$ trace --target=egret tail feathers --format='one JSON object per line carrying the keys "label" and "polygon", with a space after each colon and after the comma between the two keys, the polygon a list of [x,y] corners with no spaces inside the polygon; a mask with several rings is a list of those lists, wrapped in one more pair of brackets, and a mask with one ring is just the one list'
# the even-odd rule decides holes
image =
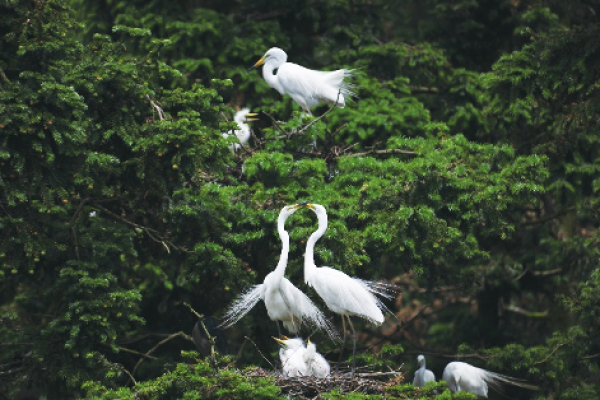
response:
{"label": "egret tail feathers", "polygon": [[333,325],[309,298],[303,293],[300,290],[296,300],[300,303],[298,309],[302,310],[303,318],[308,324],[318,329],[326,331],[329,337],[333,340],[339,339],[339,335]]}
{"label": "egret tail feathers", "polygon": [[262,283],[251,287],[239,296],[229,307],[222,320],[222,322],[219,327],[228,328],[235,324],[243,317],[263,298],[264,286]]}
{"label": "egret tail feathers", "polygon": [[501,386],[502,383],[511,385],[531,390],[540,390],[539,386],[532,384],[524,380],[493,372],[484,370],[484,378],[488,385],[493,388],[497,391],[503,393],[503,390]]}

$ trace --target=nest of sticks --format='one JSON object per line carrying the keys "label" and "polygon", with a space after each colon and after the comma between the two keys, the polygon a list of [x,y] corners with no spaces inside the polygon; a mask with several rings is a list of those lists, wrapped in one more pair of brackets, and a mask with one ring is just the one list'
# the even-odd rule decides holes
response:
{"label": "nest of sticks", "polygon": [[328,392],[338,388],[341,394],[358,393],[371,395],[376,394],[381,395],[385,393],[386,388],[404,383],[404,372],[399,371],[383,372],[361,373],[347,373],[333,374],[329,377],[321,378],[311,376],[301,377],[292,377],[282,376],[276,373],[260,368],[246,372],[247,377],[275,377],[275,384],[280,387],[282,394],[292,397],[299,397],[309,399],[317,398],[320,394]]}

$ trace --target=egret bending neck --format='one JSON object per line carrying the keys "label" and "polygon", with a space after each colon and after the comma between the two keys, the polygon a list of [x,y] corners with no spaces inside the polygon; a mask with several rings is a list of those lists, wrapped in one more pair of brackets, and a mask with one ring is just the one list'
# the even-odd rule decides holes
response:
{"label": "egret bending neck", "polygon": [[263,69],[263,77],[270,87],[276,89],[279,93],[283,95],[284,93],[283,89],[280,84],[277,76],[274,72],[275,68],[276,69],[280,67],[281,63],[275,60],[269,60],[264,64]]}
{"label": "egret bending neck", "polygon": [[309,238],[307,244],[305,256],[305,267],[304,271],[305,277],[305,282],[308,283],[310,277],[317,267],[314,261],[314,248],[316,243],[324,234],[327,228],[328,222],[326,213],[317,213],[318,221],[318,228]]}
{"label": "egret bending neck", "polygon": [[278,223],[278,231],[280,238],[282,242],[282,248],[278,264],[273,272],[281,276],[284,276],[288,261],[289,246],[290,242],[289,235],[287,231],[285,231],[284,226],[285,220],[281,221],[281,219]]}

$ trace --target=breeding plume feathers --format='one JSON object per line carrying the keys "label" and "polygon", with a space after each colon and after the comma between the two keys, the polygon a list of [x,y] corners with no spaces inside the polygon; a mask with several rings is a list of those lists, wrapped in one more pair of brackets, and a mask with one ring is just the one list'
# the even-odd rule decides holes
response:
{"label": "breeding plume feathers", "polygon": [[465,391],[486,398],[488,397],[488,386],[499,392],[503,392],[502,384],[507,384],[531,390],[539,390],[539,387],[520,379],[489,371],[475,367],[467,363],[461,362],[451,362],[444,368],[442,379],[446,381],[451,392]]}

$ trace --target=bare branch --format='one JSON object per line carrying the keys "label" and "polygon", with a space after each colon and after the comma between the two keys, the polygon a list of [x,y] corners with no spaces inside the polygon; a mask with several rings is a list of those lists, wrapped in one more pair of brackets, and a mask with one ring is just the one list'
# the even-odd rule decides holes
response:
{"label": "bare branch", "polygon": [[257,346],[254,341],[247,336],[244,336],[244,338],[252,343],[255,347],[257,351],[264,360],[274,369],[276,369],[275,368],[271,362],[267,359]]}
{"label": "bare branch", "polygon": [[143,231],[153,240],[158,243],[160,243],[164,246],[168,253],[170,253],[170,246],[175,249],[187,253],[192,253],[183,247],[177,246],[170,241],[166,240],[164,237],[160,236],[156,230],[133,222],[126,219],[118,215],[94,202],[94,206],[103,212],[116,219],[134,228],[139,229]]}
{"label": "bare branch", "polygon": [[389,149],[377,150],[373,149],[368,151],[360,153],[347,154],[347,156],[352,157],[356,157],[365,156],[371,154],[384,155],[397,154],[412,155],[416,155],[417,153],[413,151],[410,151],[398,149]]}
{"label": "bare branch", "polygon": [[146,93],[146,98],[157,112],[160,120],[163,121],[166,119],[165,114],[162,108],[155,103],[151,97],[147,94]]}
{"label": "bare branch", "polygon": [[188,335],[181,331],[170,335],[158,343],[144,354],[144,358],[140,358],[134,367],[133,372],[132,370],[132,375],[136,375],[135,374],[138,368],[145,358],[149,358],[150,355],[160,347],[166,343],[176,338],[181,337],[193,343],[193,339]]}

